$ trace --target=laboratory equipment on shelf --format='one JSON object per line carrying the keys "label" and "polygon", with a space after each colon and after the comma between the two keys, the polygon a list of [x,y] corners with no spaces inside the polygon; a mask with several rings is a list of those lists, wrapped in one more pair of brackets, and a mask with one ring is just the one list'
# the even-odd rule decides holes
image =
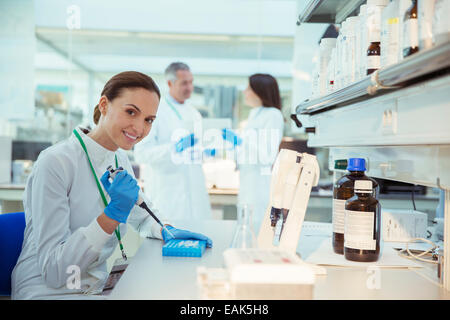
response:
{"label": "laboratory equipment on shelf", "polygon": [[[161,221],[158,218],[150,209],[145,202],[141,196],[140,194],[137,201],[136,200],[136,205],[146,210],[150,215],[168,234],[174,238],[176,237],[169,231],[169,230],[166,225],[163,225]],[[110,173],[110,179],[114,179],[117,173],[124,170],[123,167],[118,167],[120,168],[114,169],[111,165],[107,167],[107,171],[111,172]]]}
{"label": "laboratory equipment on shelf", "polygon": [[275,162],[272,173],[270,201],[258,234],[258,248],[272,249],[279,248],[295,254],[312,186],[318,185],[320,171],[319,166],[315,156],[305,153],[298,153],[292,150],[282,149],[279,153]]}

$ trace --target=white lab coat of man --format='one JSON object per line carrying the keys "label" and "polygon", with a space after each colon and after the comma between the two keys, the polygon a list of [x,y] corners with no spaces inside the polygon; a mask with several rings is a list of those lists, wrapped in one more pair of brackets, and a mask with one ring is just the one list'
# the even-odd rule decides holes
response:
{"label": "white lab coat of man", "polygon": [[238,162],[240,177],[240,188],[238,196],[238,203],[250,205],[253,210],[253,230],[257,235],[262,220],[269,204],[271,175],[272,166],[276,158],[281,140],[283,136],[284,120],[280,110],[273,107],[265,107],[261,106],[251,110],[245,127],[242,134],[242,144],[238,149]]}
{"label": "white lab coat of man", "polygon": [[156,119],[148,136],[136,146],[134,154],[137,162],[143,165],[142,176],[144,183],[144,192],[158,210],[171,220],[210,219],[211,215],[210,203],[201,162],[198,158],[189,162],[192,147],[178,155],[175,151],[175,144],[182,137],[194,132],[194,128],[201,128],[202,117],[198,110],[187,103],[181,104],[169,94],[162,99],[158,110]]}

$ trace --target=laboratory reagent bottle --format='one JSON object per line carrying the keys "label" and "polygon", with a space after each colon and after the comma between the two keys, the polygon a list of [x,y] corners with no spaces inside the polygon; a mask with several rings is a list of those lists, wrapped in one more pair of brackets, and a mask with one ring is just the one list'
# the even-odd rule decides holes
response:
{"label": "laboratory reagent bottle", "polygon": [[403,22],[403,57],[405,58],[419,51],[419,30],[417,8],[417,0],[412,0],[412,4],[406,11],[404,15]]}
{"label": "laboratory reagent bottle", "polygon": [[371,42],[370,46],[368,47],[367,54],[367,75],[371,74],[380,68],[381,64],[380,56],[381,54],[380,42]]}
{"label": "laboratory reagent bottle", "polygon": [[367,0],[367,15],[366,22],[367,20],[369,46],[367,47],[366,56],[366,75],[370,75],[381,67],[381,50],[380,46],[381,38],[381,17],[383,9],[390,3],[386,0]]}
{"label": "laboratory reagent bottle", "polygon": [[350,172],[336,181],[335,182],[333,188],[333,200],[332,223],[333,232],[332,239],[333,251],[338,254],[344,254],[344,239],[345,217],[345,206],[346,200],[354,196],[354,182],[357,180],[367,180],[372,181],[373,190],[373,194],[377,199],[379,188],[378,184],[376,181],[365,175],[366,168],[365,165],[365,159],[361,158],[349,158],[346,170]]}
{"label": "laboratory reagent bottle", "polygon": [[377,199],[373,196],[372,181],[368,180],[357,180],[354,187],[355,195],[346,201],[345,210],[345,224],[344,257],[348,260],[360,262],[373,262],[378,260],[380,251],[381,208]]}

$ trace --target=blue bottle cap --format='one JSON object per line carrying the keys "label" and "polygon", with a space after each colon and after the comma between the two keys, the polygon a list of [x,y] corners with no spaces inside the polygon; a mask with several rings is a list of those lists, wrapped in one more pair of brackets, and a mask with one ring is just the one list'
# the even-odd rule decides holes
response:
{"label": "blue bottle cap", "polygon": [[350,158],[348,162],[347,170],[350,171],[366,171],[365,163],[365,159],[361,158]]}

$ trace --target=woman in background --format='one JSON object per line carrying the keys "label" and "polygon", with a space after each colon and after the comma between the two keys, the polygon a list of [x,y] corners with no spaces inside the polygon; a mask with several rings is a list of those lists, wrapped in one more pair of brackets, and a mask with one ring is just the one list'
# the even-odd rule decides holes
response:
{"label": "woman in background", "polygon": [[255,74],[250,76],[248,86],[244,91],[245,103],[252,108],[242,134],[238,135],[231,130],[223,129],[223,138],[237,148],[238,154],[238,163],[240,178],[240,188],[238,196],[238,205],[249,205],[253,210],[253,229],[257,235],[269,202],[270,194],[271,168],[276,158],[281,140],[283,136],[284,122],[281,110],[282,106],[278,83],[274,77],[268,74]]}

